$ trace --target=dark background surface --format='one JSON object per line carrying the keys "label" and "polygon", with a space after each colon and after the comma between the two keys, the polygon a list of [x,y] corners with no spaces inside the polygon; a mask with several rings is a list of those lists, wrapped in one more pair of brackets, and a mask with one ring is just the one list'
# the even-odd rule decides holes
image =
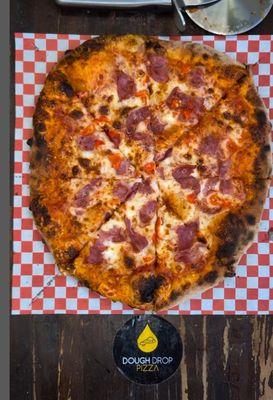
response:
{"label": "dark background surface", "polygon": [[[171,11],[161,10],[150,8],[140,11],[107,10],[83,9],[56,6],[54,0],[11,0],[11,12],[12,22],[11,27],[13,31],[26,32],[58,33],[93,34],[134,33],[156,35],[175,35],[179,34],[173,21],[173,16]],[[258,34],[273,33],[273,8],[261,24],[247,33],[251,34]],[[183,35],[197,35],[208,34],[208,32],[202,29],[193,23],[187,15],[185,16],[187,27]]]}
{"label": "dark background surface", "polygon": [[[273,399],[273,320],[271,316],[242,316],[231,317],[217,316],[165,317],[179,329],[184,346],[184,352],[181,365],[173,377],[160,385],[150,386],[143,386],[130,383],[119,373],[115,367],[112,355],[112,344],[116,331],[130,317],[126,316],[75,316],[64,315],[40,316],[11,316],[11,400],[132,400],[269,400]],[[135,11],[106,11],[63,8],[56,6],[53,0],[11,0],[11,132],[14,132],[14,32],[74,33],[83,34],[128,33],[139,33],[157,35],[178,35],[171,13],[157,10]],[[260,25],[248,33],[273,34],[273,8],[270,13]],[[194,24],[186,16],[187,28],[184,35],[209,34]],[[13,156],[13,138],[11,134],[11,160]]]}

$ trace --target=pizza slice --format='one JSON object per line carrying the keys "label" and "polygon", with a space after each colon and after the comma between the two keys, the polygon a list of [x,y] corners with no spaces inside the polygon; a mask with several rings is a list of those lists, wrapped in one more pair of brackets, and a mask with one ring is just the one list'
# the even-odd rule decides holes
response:
{"label": "pizza slice", "polygon": [[54,255],[57,264],[62,271],[69,270],[73,260],[88,240],[92,232],[96,232],[104,222],[108,220],[114,212],[136,189],[140,181],[136,179],[118,180],[107,180],[100,177],[85,179],[72,178],[66,180],[61,177],[52,179],[42,176],[38,178],[33,175],[30,179],[30,198],[31,196],[30,209],[32,212],[37,226],[43,237],[46,241]]}
{"label": "pizza slice", "polygon": [[160,49],[156,43],[147,51],[148,65],[148,73],[150,77],[150,104],[154,109],[155,118],[160,122],[160,128],[155,132],[156,160],[162,159],[167,151],[183,133],[187,128],[195,126],[203,115],[214,107],[233,85],[247,75],[247,70],[245,66],[207,46],[200,45],[196,43],[160,42]]}
{"label": "pizza slice", "polygon": [[268,179],[271,174],[270,127],[264,107],[250,79],[246,78],[239,87],[235,86],[218,104],[217,108],[203,116],[197,126],[190,129],[181,136],[165,156],[163,161],[159,162],[158,173],[168,179],[174,178],[182,184],[192,184],[193,179],[199,175],[203,177],[219,177],[224,180],[238,178],[249,184],[258,179]]}
{"label": "pizza slice", "polygon": [[77,49],[68,53],[58,67],[62,74],[69,77],[69,81],[73,90],[81,100],[92,118],[96,130],[104,131],[115,147],[121,151],[132,163],[138,172],[147,177],[154,172],[153,155],[153,133],[150,128],[151,114],[148,105],[149,100],[148,77],[145,71],[145,38],[131,35],[118,37],[113,40],[106,38],[97,38],[86,42]]}
{"label": "pizza slice", "polygon": [[155,277],[155,227],[157,216],[157,205],[158,189],[155,181],[147,180],[139,185],[137,189],[114,214],[92,237],[74,261],[74,275],[92,289],[115,301],[121,301],[133,307],[144,309],[151,309],[153,304],[155,291],[161,284],[161,280]]}
{"label": "pizza slice", "polygon": [[[137,175],[135,169],[130,162],[113,144],[102,129],[101,131],[78,98],[78,97],[72,94],[65,102],[61,98],[57,99],[56,88],[51,97],[49,87],[53,82],[49,79],[50,85],[46,85],[45,89],[40,96],[37,105],[33,120],[34,128],[30,165],[31,173],[37,176],[50,176],[51,178],[61,176],[66,179],[71,178],[94,178],[98,176],[104,177],[107,179],[126,179],[135,177]],[[60,88],[61,83],[57,81]],[[57,85],[56,80],[53,85]]]}
{"label": "pizza slice", "polygon": [[[156,249],[157,259],[156,276],[160,277],[162,283],[155,296],[155,309],[162,309],[177,304],[188,296],[215,285],[219,281],[225,276],[233,276],[236,265],[252,241],[257,230],[270,182],[269,180],[261,180],[247,187],[236,179],[231,179],[227,188],[221,187],[221,182],[217,182],[212,189],[207,190],[211,186],[208,178],[200,181],[200,190],[198,194],[175,185],[173,181],[161,180],[159,184],[162,196],[158,212]],[[193,202],[189,197],[194,193]]]}

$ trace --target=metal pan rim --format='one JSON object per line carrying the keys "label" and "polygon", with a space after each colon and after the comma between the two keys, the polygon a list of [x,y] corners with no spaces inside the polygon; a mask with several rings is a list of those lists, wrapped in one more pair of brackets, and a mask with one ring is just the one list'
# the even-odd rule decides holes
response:
{"label": "metal pan rim", "polygon": [[198,19],[193,18],[193,13],[189,10],[185,10],[186,13],[189,17],[195,24],[208,32],[218,35],[227,36],[231,36],[233,35],[245,33],[252,29],[261,23],[267,16],[271,10],[271,9],[273,5],[272,3],[265,12],[262,18],[260,18],[252,24],[248,26],[241,29],[227,31],[210,28],[212,29],[208,30]]}

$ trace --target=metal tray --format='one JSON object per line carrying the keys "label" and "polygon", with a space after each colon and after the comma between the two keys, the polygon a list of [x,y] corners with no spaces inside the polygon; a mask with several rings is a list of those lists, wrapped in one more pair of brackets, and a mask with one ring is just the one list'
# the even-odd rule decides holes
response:
{"label": "metal tray", "polygon": [[218,2],[211,5],[201,7],[197,9],[189,9],[185,11],[191,19],[200,27],[212,33],[223,35],[230,35],[242,33],[247,31],[259,24],[266,16],[269,12],[273,4],[273,0],[221,0]]}

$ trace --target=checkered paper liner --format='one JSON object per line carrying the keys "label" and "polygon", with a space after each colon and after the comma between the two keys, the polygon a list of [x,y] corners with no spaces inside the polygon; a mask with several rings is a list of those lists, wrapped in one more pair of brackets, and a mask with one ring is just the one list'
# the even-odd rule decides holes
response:
{"label": "checkered paper liner", "polygon": [[[40,92],[47,73],[66,50],[76,47],[91,36],[64,34],[49,34],[15,33],[15,99],[16,111],[14,157],[13,255],[12,286],[12,314],[129,314],[143,313],[141,311],[133,310],[120,302],[113,302],[81,286],[74,278],[62,276],[55,265],[53,257],[46,246],[42,243],[40,235],[37,231],[29,207],[29,189],[28,185],[29,163],[29,148],[26,142],[32,135],[32,118],[35,101]],[[258,235],[253,245],[242,258],[238,267],[236,277],[228,278],[218,286],[196,296],[165,312],[167,314],[268,314],[273,312],[273,241],[269,239],[269,231],[273,226],[273,183],[272,183],[263,214]],[[212,36],[159,37],[168,40],[195,41],[209,45],[252,67],[255,82],[270,114],[270,119],[273,120],[273,35],[249,35],[228,37]]]}

